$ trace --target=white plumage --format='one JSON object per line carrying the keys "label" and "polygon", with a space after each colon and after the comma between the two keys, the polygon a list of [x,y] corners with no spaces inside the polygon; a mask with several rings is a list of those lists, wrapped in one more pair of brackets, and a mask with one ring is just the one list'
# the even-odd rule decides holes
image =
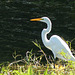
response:
{"label": "white plumage", "polygon": [[38,21],[45,22],[47,24],[47,28],[42,30],[41,36],[44,46],[51,50],[53,52],[54,56],[54,58],[58,57],[59,58],[67,61],[70,60],[75,61],[75,57],[73,56],[69,47],[63,39],[62,39],[57,35],[55,35],[51,36],[49,40],[47,38],[47,34],[51,31],[52,25],[51,20],[47,17],[41,17],[43,18],[31,19],[31,21]]}

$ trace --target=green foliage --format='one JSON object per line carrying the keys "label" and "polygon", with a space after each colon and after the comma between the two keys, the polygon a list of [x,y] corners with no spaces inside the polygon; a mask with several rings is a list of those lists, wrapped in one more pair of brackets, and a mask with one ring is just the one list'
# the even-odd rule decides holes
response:
{"label": "green foliage", "polygon": [[33,75],[33,70],[31,64],[28,69],[28,75]]}
{"label": "green foliage", "polygon": [[[9,69],[7,65],[5,68],[5,66],[1,68],[1,70],[0,75],[74,75],[75,73],[75,63],[74,63],[71,61],[69,61],[67,65],[66,65],[64,69],[57,68],[53,69],[55,68],[50,68],[50,65],[47,64],[46,66],[42,65],[39,66],[33,65],[30,64],[29,66],[29,64],[24,66],[25,65],[21,66],[20,65],[16,67],[19,67],[16,69],[11,69],[9,66]],[[27,69],[26,70],[26,68],[27,68]],[[23,71],[23,69],[24,69],[24,70]]]}
{"label": "green foliage", "polygon": [[41,48],[40,44],[37,43],[37,39],[36,42],[32,41],[36,47],[37,46],[40,50]]}
{"label": "green foliage", "polygon": [[[69,61],[63,64],[66,65],[64,67],[60,67],[60,66],[54,68],[50,66],[52,65],[53,67],[53,64],[51,63],[47,64],[49,63],[46,64],[44,65],[40,63],[41,59],[42,59],[42,55],[37,57],[36,58],[35,54],[32,53],[32,49],[29,53],[29,51],[26,52],[26,57],[23,59],[17,61],[16,58],[21,55],[17,55],[15,51],[13,54],[13,58],[14,56],[15,61],[9,64],[7,62],[7,66],[4,66],[3,62],[1,65],[0,63],[1,68],[0,66],[0,75],[74,75],[75,73],[75,62]],[[36,42],[33,42],[41,51],[43,53],[43,57],[44,55],[48,63],[48,61],[48,60],[45,53],[44,52],[41,47],[39,43],[38,45]],[[18,62],[21,61],[25,61],[24,64],[20,65]],[[65,54],[63,49],[62,51],[63,52],[59,53],[65,57]],[[59,65],[61,64],[60,62]],[[13,65],[10,65],[11,64]]]}
{"label": "green foliage", "polygon": [[71,51],[71,42],[70,41],[66,41],[66,42],[69,46]]}
{"label": "green foliage", "polygon": [[48,75],[47,70],[48,72],[49,65],[44,73],[44,75]]}

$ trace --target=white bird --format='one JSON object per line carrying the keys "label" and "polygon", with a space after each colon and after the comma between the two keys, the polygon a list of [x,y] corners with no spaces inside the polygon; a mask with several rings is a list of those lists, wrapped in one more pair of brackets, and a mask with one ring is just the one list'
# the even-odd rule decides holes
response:
{"label": "white bird", "polygon": [[73,56],[69,47],[63,39],[57,35],[53,35],[49,38],[51,39],[47,39],[47,34],[51,31],[52,25],[51,20],[47,17],[44,17],[40,18],[32,19],[29,21],[38,21],[45,22],[47,24],[47,28],[42,30],[42,31],[41,35],[44,46],[51,50],[52,51],[54,55],[54,59],[57,57],[64,60],[69,61],[67,60],[75,61],[75,57]]}

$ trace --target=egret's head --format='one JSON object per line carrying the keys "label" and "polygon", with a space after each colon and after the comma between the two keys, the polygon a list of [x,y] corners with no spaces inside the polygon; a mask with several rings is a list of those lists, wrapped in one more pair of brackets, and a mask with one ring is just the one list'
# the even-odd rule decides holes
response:
{"label": "egret's head", "polygon": [[39,21],[47,23],[50,21],[48,17],[42,17],[42,18],[30,19],[30,21]]}

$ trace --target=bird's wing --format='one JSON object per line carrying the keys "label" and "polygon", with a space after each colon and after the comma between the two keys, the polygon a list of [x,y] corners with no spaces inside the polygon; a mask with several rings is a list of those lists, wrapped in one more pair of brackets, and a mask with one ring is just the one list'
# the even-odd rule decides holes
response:
{"label": "bird's wing", "polygon": [[50,46],[52,50],[57,54],[55,55],[64,55],[62,56],[68,55],[66,56],[72,55],[72,54],[69,47],[64,40],[62,40],[59,36],[55,35],[53,35],[50,39]]}

